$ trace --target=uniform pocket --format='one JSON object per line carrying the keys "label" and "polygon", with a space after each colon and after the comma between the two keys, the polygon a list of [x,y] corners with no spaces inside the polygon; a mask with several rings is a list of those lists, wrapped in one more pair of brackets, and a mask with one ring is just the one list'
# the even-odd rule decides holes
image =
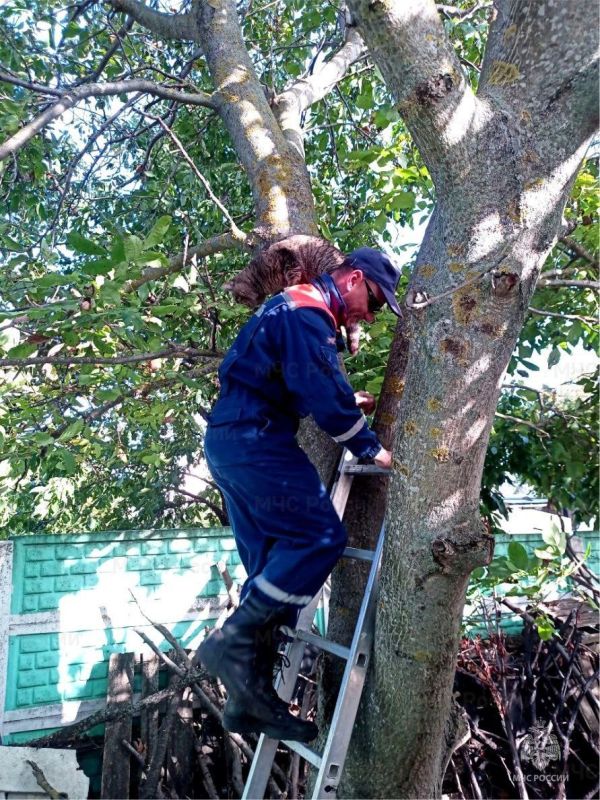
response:
{"label": "uniform pocket", "polygon": [[220,408],[218,404],[213,411],[209,415],[209,423],[212,427],[239,422],[242,418],[245,410],[238,405],[234,407],[226,407]]}

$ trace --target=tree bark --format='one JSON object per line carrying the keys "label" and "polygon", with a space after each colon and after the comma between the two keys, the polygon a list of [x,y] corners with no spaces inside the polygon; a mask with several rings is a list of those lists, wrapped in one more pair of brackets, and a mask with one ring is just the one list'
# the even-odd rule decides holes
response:
{"label": "tree bark", "polygon": [[[586,94],[595,80],[595,34],[584,5],[540,2],[534,14],[528,2],[501,3],[492,25],[477,96],[468,87],[431,2],[366,2],[349,2],[362,33],[433,176],[438,199],[419,254],[406,299],[408,358],[395,430],[394,469],[388,492],[386,535],[373,665],[342,788],[343,797],[439,797],[451,732],[448,727],[464,597],[471,570],[491,560],[493,541],[484,530],[477,512],[483,463],[502,378],[518,337],[539,272],[558,235],[565,202],[596,125],[596,109]],[[388,383],[394,378],[394,366],[389,366]]]}

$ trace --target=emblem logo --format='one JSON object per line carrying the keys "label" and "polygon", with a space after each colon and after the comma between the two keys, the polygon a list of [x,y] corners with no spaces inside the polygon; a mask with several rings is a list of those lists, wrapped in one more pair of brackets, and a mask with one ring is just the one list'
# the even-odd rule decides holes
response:
{"label": "emblem logo", "polygon": [[523,761],[530,761],[537,769],[542,770],[546,768],[549,763],[560,759],[560,747],[556,735],[547,733],[547,725],[541,721],[529,728],[529,732],[524,738],[519,749],[520,755]]}

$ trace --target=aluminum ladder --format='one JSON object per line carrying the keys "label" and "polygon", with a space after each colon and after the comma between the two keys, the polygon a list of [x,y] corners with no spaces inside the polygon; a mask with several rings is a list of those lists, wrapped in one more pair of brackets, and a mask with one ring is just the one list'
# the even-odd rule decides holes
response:
{"label": "aluminum ladder", "polygon": [[[280,675],[276,688],[281,698],[289,702],[293,693],[307,643],[345,660],[346,664],[326,742],[321,755],[303,743],[283,740],[283,744],[308,762],[319,771],[311,798],[335,798],[342,773],[365,680],[373,643],[378,582],[384,539],[384,529],[382,525],[375,551],[349,547],[345,549],[343,557],[372,562],[350,647],[345,647],[310,631],[321,596],[320,592],[301,613],[295,630],[283,627],[283,631],[294,639],[285,651],[290,663]],[[263,800],[279,742],[261,733],[241,800]],[[342,519],[354,475],[390,474],[391,471],[374,465],[359,465],[356,458],[344,449],[331,495],[332,502],[338,514]]]}

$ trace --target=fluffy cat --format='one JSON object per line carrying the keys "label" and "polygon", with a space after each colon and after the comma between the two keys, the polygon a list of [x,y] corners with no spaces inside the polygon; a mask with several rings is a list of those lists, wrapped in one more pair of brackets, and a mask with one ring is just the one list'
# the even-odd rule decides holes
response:
{"label": "fluffy cat", "polygon": [[[344,255],[328,241],[318,237],[303,235],[293,235],[267,246],[241,271],[229,283],[225,284],[224,289],[231,291],[237,301],[252,308],[259,306],[267,297],[276,293],[287,287],[308,282],[319,274],[332,271],[344,264]],[[347,329],[348,346],[351,353],[357,353],[359,346],[359,325]]]}

